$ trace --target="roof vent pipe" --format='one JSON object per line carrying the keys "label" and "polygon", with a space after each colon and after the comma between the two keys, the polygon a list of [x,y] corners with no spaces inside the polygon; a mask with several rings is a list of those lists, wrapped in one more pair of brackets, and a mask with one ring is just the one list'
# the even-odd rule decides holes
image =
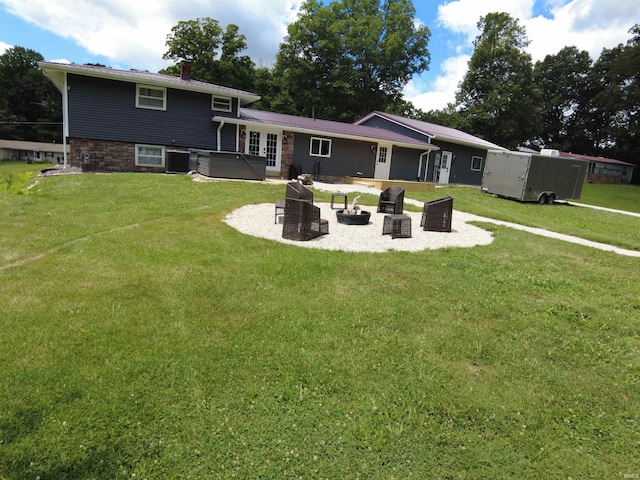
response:
{"label": "roof vent pipe", "polygon": [[192,79],[191,76],[191,68],[190,64],[185,62],[181,64],[181,79],[184,80],[189,81]]}

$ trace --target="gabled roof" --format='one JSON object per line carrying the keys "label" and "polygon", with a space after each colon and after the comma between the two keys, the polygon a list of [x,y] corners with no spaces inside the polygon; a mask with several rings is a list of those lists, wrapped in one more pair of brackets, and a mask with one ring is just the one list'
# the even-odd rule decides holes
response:
{"label": "gabled roof", "polygon": [[621,161],[614,159],[577,154],[572,153],[568,152],[561,152],[561,155],[564,156],[579,159],[590,160],[588,161],[620,165],[626,166],[635,167],[635,165],[631,163]]}
{"label": "gabled roof", "polygon": [[251,109],[241,108],[239,119],[222,118],[226,122],[232,122],[253,125],[266,125],[277,126],[290,131],[329,136],[340,138],[346,138],[364,141],[386,142],[403,147],[424,150],[438,150],[438,147],[425,141],[414,139],[410,137],[383,129],[352,124],[277,113]]}
{"label": "gabled roof", "polygon": [[505,150],[505,148],[456,129],[435,124],[378,111],[375,111],[356,121],[355,124],[361,124],[376,116],[414,131],[430,137],[433,139],[480,148],[490,149]]}
{"label": "gabled roof", "polygon": [[239,98],[242,106],[259,100],[260,96],[253,93],[213,84],[206,83],[194,80],[185,80],[180,77],[176,77],[154,73],[131,70],[121,70],[104,67],[50,62],[37,62],[46,76],[50,78],[60,91],[63,87],[64,75],[68,73],[80,75],[155,86],[212,94],[217,94]]}

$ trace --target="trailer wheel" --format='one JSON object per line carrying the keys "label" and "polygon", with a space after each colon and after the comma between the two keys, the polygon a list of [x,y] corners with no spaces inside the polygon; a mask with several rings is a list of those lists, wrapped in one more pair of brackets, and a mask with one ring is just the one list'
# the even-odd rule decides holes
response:
{"label": "trailer wheel", "polygon": [[539,196],[538,201],[538,203],[541,205],[545,205],[543,204],[547,203],[547,198],[548,198],[546,194],[544,193],[543,193]]}
{"label": "trailer wheel", "polygon": [[547,203],[549,205],[553,204],[555,200],[556,197],[554,193],[550,193],[547,198],[546,204]]}

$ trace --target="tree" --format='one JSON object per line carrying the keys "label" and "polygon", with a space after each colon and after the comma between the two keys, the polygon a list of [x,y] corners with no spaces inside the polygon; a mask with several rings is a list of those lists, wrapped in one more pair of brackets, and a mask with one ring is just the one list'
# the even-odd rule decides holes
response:
{"label": "tree", "polygon": [[539,118],[540,94],[533,81],[531,56],[522,50],[529,44],[525,30],[516,20],[506,13],[490,13],[478,21],[478,27],[481,32],[474,42],[474,52],[469,62],[469,68],[456,95],[457,104],[465,129],[478,136],[508,148],[515,148],[525,141],[537,135],[540,123]]}
{"label": "tree", "polygon": [[584,123],[585,115],[584,107],[588,104],[590,91],[589,78],[592,62],[588,52],[579,50],[573,46],[564,48],[554,55],[547,55],[543,61],[537,62],[534,68],[534,80],[542,94],[542,111],[543,127],[538,146],[566,151],[583,152],[590,147],[591,141],[585,134],[585,127]]}
{"label": "tree", "polygon": [[[593,87],[590,111],[596,121],[591,132],[596,142],[596,146],[601,152],[622,160],[628,161],[640,165],[640,25],[636,24],[630,31],[633,35],[626,45],[619,45],[612,49],[604,49],[592,70],[592,79]],[[636,179],[640,179],[640,172],[634,172]]]}
{"label": "tree", "polygon": [[163,55],[163,59],[173,60],[176,64],[160,72],[165,74],[179,75],[181,63],[186,62],[190,64],[192,78],[201,81],[249,91],[253,88],[255,64],[249,57],[240,54],[247,48],[245,35],[239,33],[238,25],[229,24],[224,31],[217,20],[207,17],[187,21],[181,21],[171,29],[171,33],[167,37],[166,44],[169,50]]}
{"label": "tree", "polygon": [[37,62],[43,60],[42,55],[32,50],[21,47],[12,47],[0,56],[0,123],[0,137],[34,141],[62,141],[62,131],[61,96],[52,83],[47,79],[39,68]]}
{"label": "tree", "polygon": [[325,5],[319,0],[309,0],[303,4],[297,20],[288,26],[288,35],[279,50],[273,76],[278,79],[277,92],[272,100],[272,105],[281,107],[283,112],[335,120],[352,121],[374,109],[403,108],[400,92],[413,75],[427,69],[430,57],[427,46],[430,33],[427,27],[415,25],[415,10],[411,0],[338,0]]}

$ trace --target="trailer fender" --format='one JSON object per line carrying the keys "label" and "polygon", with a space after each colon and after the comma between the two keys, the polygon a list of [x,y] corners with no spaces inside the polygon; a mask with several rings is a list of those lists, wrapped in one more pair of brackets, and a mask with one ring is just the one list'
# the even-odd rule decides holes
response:
{"label": "trailer fender", "polygon": [[555,192],[549,191],[545,191],[547,192],[542,192],[539,196],[537,202],[541,205],[547,204],[549,205],[553,204],[556,198],[556,196]]}

